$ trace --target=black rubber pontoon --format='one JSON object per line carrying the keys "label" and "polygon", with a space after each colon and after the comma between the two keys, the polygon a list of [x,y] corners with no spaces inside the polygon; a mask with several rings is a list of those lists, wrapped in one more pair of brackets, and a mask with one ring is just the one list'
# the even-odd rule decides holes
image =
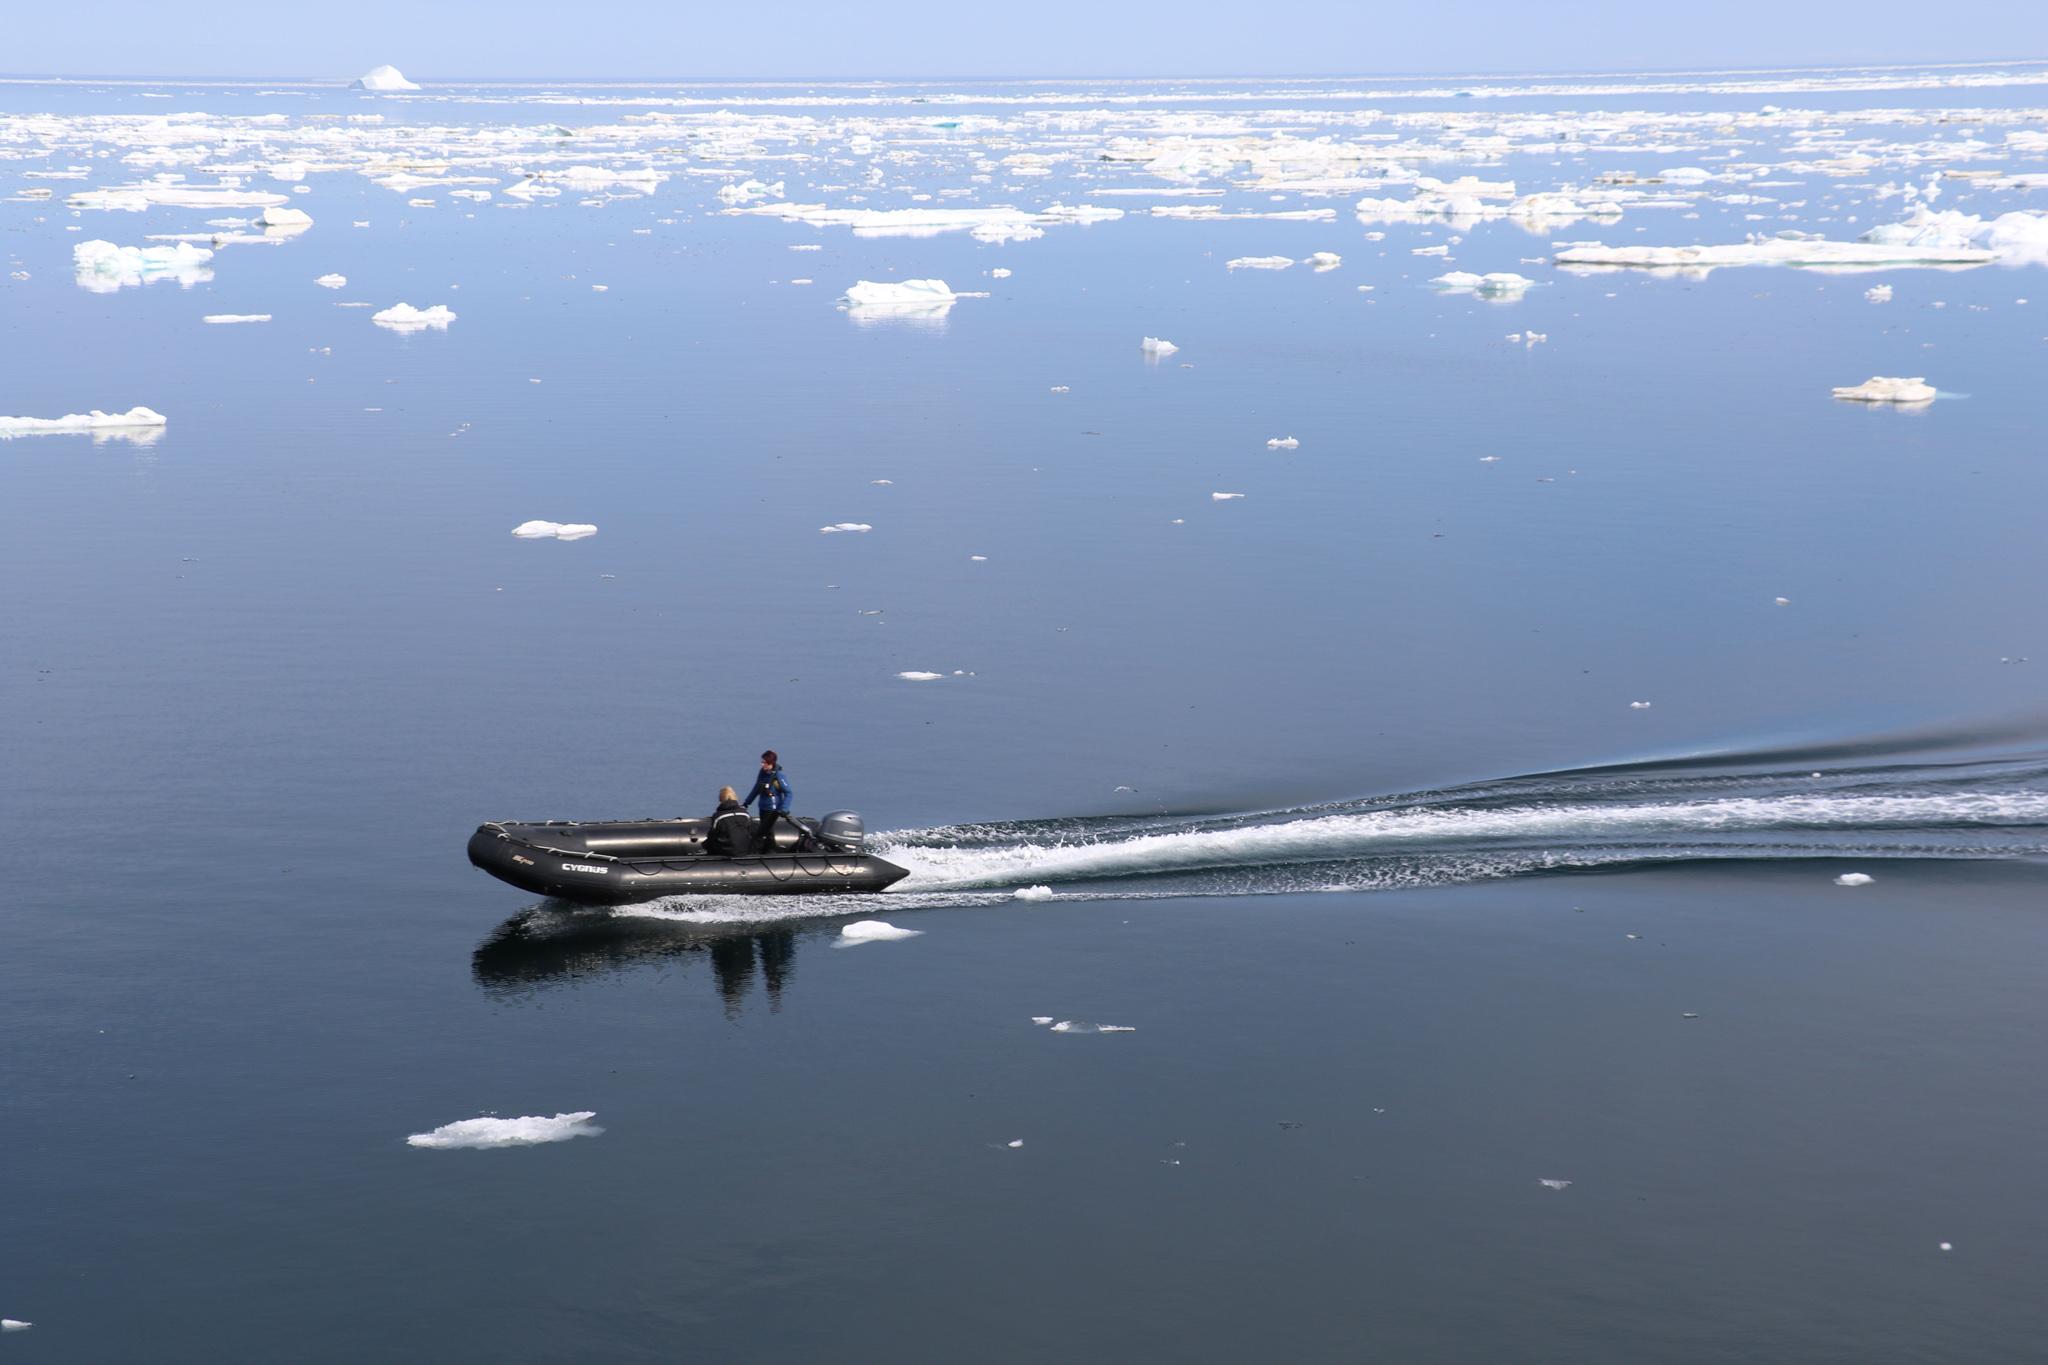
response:
{"label": "black rubber pontoon", "polygon": [[739,856],[712,855],[703,851],[709,818],[604,822],[494,822],[481,825],[468,843],[468,856],[475,866],[508,883],[535,894],[591,904],[626,904],[680,894],[805,894],[879,892],[907,875],[907,870],[866,852],[861,818],[851,812],[833,812],[822,820],[800,819],[804,837],[779,821],[770,848]]}

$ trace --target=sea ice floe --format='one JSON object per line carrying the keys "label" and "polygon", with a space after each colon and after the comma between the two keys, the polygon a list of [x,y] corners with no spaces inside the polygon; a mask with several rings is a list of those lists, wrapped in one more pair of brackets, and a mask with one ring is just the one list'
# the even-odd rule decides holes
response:
{"label": "sea ice floe", "polygon": [[545,1116],[525,1116],[514,1118],[481,1117],[445,1124],[428,1132],[410,1135],[406,1140],[409,1146],[432,1149],[485,1149],[542,1144],[601,1135],[604,1129],[592,1123],[596,1111],[577,1111]]}
{"label": "sea ice floe", "polygon": [[848,288],[844,297],[850,308],[877,311],[942,311],[949,308],[959,298],[942,279],[912,279],[898,282],[875,282],[863,280]]}
{"label": "sea ice floe", "polygon": [[1262,256],[1258,257],[1243,257],[1232,259],[1227,262],[1227,269],[1246,269],[1275,270],[1288,268],[1295,264],[1293,258],[1282,256]]}
{"label": "sea ice floe", "polygon": [[1013,272],[1010,269],[1002,267],[996,267],[990,270],[989,274],[991,278],[1000,279],[1010,278]]}
{"label": "sea ice floe", "polygon": [[420,86],[404,77],[402,73],[392,65],[384,64],[376,67],[360,76],[351,82],[350,89],[372,92],[402,92],[419,90]]}
{"label": "sea ice floe", "polygon": [[1839,886],[1850,887],[1858,887],[1871,884],[1875,879],[1870,874],[1852,872],[1839,875],[1834,879],[1834,883]]}
{"label": "sea ice floe", "polygon": [[543,520],[529,520],[514,528],[511,534],[516,537],[529,539],[552,538],[560,540],[575,540],[594,535],[598,528],[593,524],[570,523],[566,524]]}
{"label": "sea ice floe", "polygon": [[1055,898],[1055,892],[1047,885],[1032,885],[1016,889],[1012,895],[1015,900],[1030,902],[1046,902]]}
{"label": "sea ice floe", "polygon": [[1640,710],[1651,709],[1652,703],[1648,701],[1640,700],[1629,702],[1630,709],[1635,709]]}
{"label": "sea ice floe", "polygon": [[1101,222],[1123,217],[1123,210],[1084,205],[1068,207],[1057,203],[1035,213],[1008,207],[885,209],[832,208],[822,204],[765,203],[733,208],[727,212],[777,217],[814,226],[846,226],[859,236],[930,236],[963,229],[982,242],[1028,241],[1042,235],[1042,225]]}
{"label": "sea ice floe", "polygon": [[1082,1020],[1064,1020],[1051,1024],[1050,1031],[1055,1033],[1076,1034],[1099,1034],[1132,1032],[1136,1031],[1135,1026],[1128,1026],[1099,1024]]}
{"label": "sea ice floe", "polygon": [[81,191],[68,197],[65,204],[70,208],[141,212],[153,206],[160,206],[215,210],[240,207],[264,207],[288,203],[288,196],[271,192],[247,190],[231,185],[189,185],[174,177],[129,185]]}
{"label": "sea ice floe", "polygon": [[1665,247],[1612,247],[1598,243],[1573,245],[1556,253],[1553,260],[1565,267],[1673,269],[1702,273],[1721,267],[1768,265],[1837,270],[1983,265],[1999,258],[1993,250],[1934,239],[1923,244],[1872,241],[1844,242],[1795,234],[1788,237],[1760,237],[1738,244]]}
{"label": "sea ice floe", "polygon": [[1930,402],[1937,396],[1937,390],[1919,377],[1874,377],[1861,384],[1833,388],[1832,395],[1837,399],[1877,403],[1914,404]]}
{"label": "sea ice floe", "polygon": [[1868,288],[1864,293],[1864,298],[1873,303],[1885,303],[1891,301],[1894,293],[1893,286],[1886,283]]}
{"label": "sea ice floe", "polygon": [[741,182],[724,184],[716,192],[717,198],[729,205],[737,205],[752,202],[766,198],[782,198],[786,182],[780,181],[770,184],[751,178]]}
{"label": "sea ice floe", "polygon": [[922,682],[928,681],[941,680],[945,675],[936,672],[912,670],[896,673],[897,679]]}
{"label": "sea ice floe", "polygon": [[[0,1331],[9,1332],[16,1332],[30,1330],[34,1324],[30,1321],[7,1318],[0,1318]],[[1947,1244],[1943,1244],[1943,1249],[1947,1250]]]}
{"label": "sea ice floe", "polygon": [[1278,450],[1282,449],[1289,450],[1298,448],[1300,443],[1298,439],[1292,436],[1269,438],[1266,443],[1267,448]]}
{"label": "sea ice floe", "polygon": [[840,933],[840,943],[847,944],[893,941],[919,936],[924,931],[902,928],[880,920],[860,920],[843,926]]}
{"label": "sea ice floe", "polygon": [[1222,501],[1243,499],[1246,495],[1241,492],[1212,492],[1210,496],[1213,501],[1221,502]]}
{"label": "sea ice floe", "polygon": [[1141,340],[1141,351],[1149,356],[1162,357],[1177,352],[1180,348],[1175,344],[1164,339],[1147,336]]}
{"label": "sea ice floe", "polygon": [[145,406],[136,406],[123,413],[107,413],[96,409],[86,414],[69,414],[56,418],[0,416],[0,441],[31,435],[56,434],[93,434],[97,440],[115,437],[130,439],[153,439],[168,424],[165,416]]}
{"label": "sea ice floe", "polygon": [[202,321],[207,324],[234,324],[267,322],[272,321],[272,314],[212,314],[202,316]]}
{"label": "sea ice floe", "polygon": [[1031,1021],[1033,1024],[1042,1027],[1050,1025],[1055,1021],[1054,1016],[1032,1016]]}
{"label": "sea ice floe", "polygon": [[1338,253],[1323,251],[1311,253],[1304,261],[1317,271],[1324,271],[1336,268],[1342,264],[1342,258]]}
{"label": "sea ice floe", "polygon": [[866,523],[842,522],[819,528],[821,533],[825,534],[844,533],[864,533],[872,530],[872,526]]}
{"label": "sea ice floe", "polygon": [[1574,1182],[1568,1179],[1540,1178],[1539,1185],[1552,1190],[1561,1191],[1571,1186]]}
{"label": "sea ice floe", "polygon": [[338,289],[346,286],[348,282],[346,277],[338,273],[330,273],[316,278],[315,283],[320,286],[331,289]]}
{"label": "sea ice floe", "polygon": [[1463,292],[1478,295],[1501,297],[1518,295],[1534,285],[1535,281],[1514,272],[1494,272],[1483,274],[1455,271],[1432,278],[1431,283],[1448,292]]}
{"label": "sea ice floe", "polygon": [[256,224],[267,229],[285,229],[295,232],[312,227],[313,219],[306,212],[292,208],[271,206],[264,209],[255,220]]}
{"label": "sea ice floe", "polygon": [[97,239],[76,244],[73,249],[76,284],[93,292],[114,292],[122,288],[168,279],[186,287],[212,279],[212,272],[207,265],[214,253],[185,241],[168,246],[146,247],[123,247]]}
{"label": "sea ice floe", "polygon": [[414,331],[429,329],[444,329],[458,317],[447,305],[437,305],[424,309],[418,309],[403,301],[389,308],[373,313],[371,320],[378,325],[395,330]]}

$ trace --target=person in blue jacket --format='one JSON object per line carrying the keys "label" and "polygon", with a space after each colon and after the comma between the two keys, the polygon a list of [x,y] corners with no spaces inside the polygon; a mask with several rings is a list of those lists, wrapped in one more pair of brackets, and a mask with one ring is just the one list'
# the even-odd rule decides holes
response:
{"label": "person in blue jacket", "polygon": [[760,801],[756,848],[761,853],[775,852],[773,836],[777,821],[786,822],[797,832],[799,849],[807,843],[805,831],[789,813],[792,792],[781,768],[775,750],[762,752],[760,770],[752,788],[742,803],[743,807],[750,806],[758,797]]}

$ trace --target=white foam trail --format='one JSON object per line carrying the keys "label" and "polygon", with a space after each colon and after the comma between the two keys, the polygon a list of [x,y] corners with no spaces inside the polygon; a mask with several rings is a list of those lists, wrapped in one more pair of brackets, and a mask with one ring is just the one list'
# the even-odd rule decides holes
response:
{"label": "white foam trail", "polygon": [[1432,845],[1540,841],[1577,846],[1636,835],[1719,835],[1798,829],[1829,830],[1940,826],[2000,826],[2048,824],[2048,793],[2011,792],[1902,796],[1820,795],[1730,798],[1698,802],[1382,810],[1319,816],[1235,828],[1140,835],[1092,842],[1060,843],[1021,842],[1010,846],[926,847],[881,841],[880,853],[912,873],[901,888],[919,891],[1347,859],[1408,851]]}

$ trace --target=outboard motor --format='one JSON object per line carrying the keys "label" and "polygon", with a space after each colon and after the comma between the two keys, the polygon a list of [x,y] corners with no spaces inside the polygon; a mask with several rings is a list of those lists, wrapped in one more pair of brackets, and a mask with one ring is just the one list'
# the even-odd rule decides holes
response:
{"label": "outboard motor", "polygon": [[835,851],[859,854],[864,851],[864,825],[860,815],[851,811],[834,811],[824,816],[818,825],[817,834],[820,843]]}

